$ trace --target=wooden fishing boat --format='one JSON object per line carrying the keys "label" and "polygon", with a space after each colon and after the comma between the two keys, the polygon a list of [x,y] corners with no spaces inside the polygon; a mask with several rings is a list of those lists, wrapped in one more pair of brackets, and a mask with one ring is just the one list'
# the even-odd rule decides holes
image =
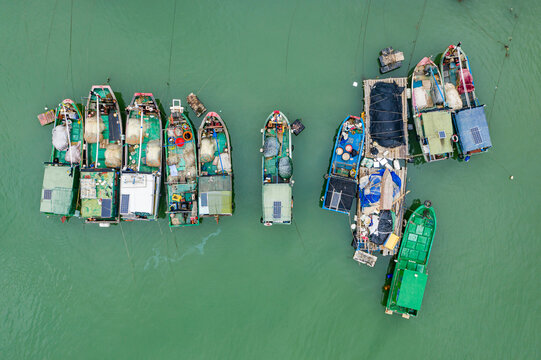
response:
{"label": "wooden fishing boat", "polygon": [[292,154],[292,143],[291,128],[287,118],[281,111],[273,111],[268,117],[262,130],[262,142],[263,146],[261,150],[262,154],[262,210],[263,214],[261,220],[264,225],[269,226],[276,224],[291,224],[293,203],[292,188],[294,182],[292,178],[293,173]]}
{"label": "wooden fishing boat", "polygon": [[160,190],[161,186],[163,136],[161,114],[155,99],[152,93],[135,93],[127,109],[126,131],[124,153],[124,166],[121,172],[120,191],[120,213],[122,220],[156,220],[158,215]]}
{"label": "wooden fishing boat", "polygon": [[426,162],[448,159],[453,154],[453,145],[451,139],[453,132],[451,113],[447,108],[446,100],[440,72],[438,68],[430,58],[424,57],[416,66],[412,74],[411,83],[411,100],[413,117],[423,156]]}
{"label": "wooden fishing boat", "polygon": [[187,113],[181,105],[181,100],[173,99],[173,103],[170,109],[171,113],[167,121],[164,131],[164,138],[168,140],[165,149],[165,172],[166,178],[165,182],[166,188],[167,208],[166,213],[169,219],[169,227],[175,227],[197,225],[199,224],[199,218],[197,200],[197,170],[196,143],[194,133],[194,129]]}
{"label": "wooden fishing boat", "polygon": [[119,172],[122,167],[122,148],[123,144],[122,129],[122,120],[118,102],[110,86],[106,85],[95,85],[91,88],[87,102],[85,113],[84,142],[84,154],[80,180],[81,202],[81,217],[88,223],[97,223],[102,227],[107,227],[112,223],[118,223],[120,219],[119,214]]}
{"label": "wooden fishing boat", "polygon": [[457,147],[459,158],[463,158],[468,162],[470,155],[485,152],[492,146],[485,111],[485,106],[480,104],[475,92],[475,87],[468,57],[462,49],[460,43],[456,45],[450,45],[442,54],[440,61],[441,72],[443,76],[444,87],[448,104],[453,111],[453,121],[456,133],[451,139],[457,143]]}
{"label": "wooden fishing boat", "polygon": [[359,166],[363,151],[365,130],[363,120],[359,117],[350,115],[343,121],[337,134],[333,151],[330,165],[326,179],[326,184],[322,207],[324,209],[349,214],[357,194],[358,174]]}
{"label": "wooden fishing boat", "polygon": [[46,162],[45,165],[42,192],[40,206],[40,211],[52,215],[61,215],[65,217],[73,216],[78,207],[79,199],[79,188],[80,166],[83,150],[83,117],[76,104],[70,99],[65,99],[58,106],[55,113],[55,118],[52,139],[52,149],[50,162]]}
{"label": "wooden fishing boat", "polygon": [[220,216],[232,216],[234,207],[233,198],[233,173],[231,155],[230,137],[226,125],[219,115],[215,112],[209,112],[205,116],[198,130],[198,173],[199,215],[202,217],[214,217],[218,223]]}
{"label": "wooden fishing boat", "polygon": [[385,313],[390,314],[397,313],[406,318],[417,315],[420,310],[428,275],[427,266],[436,229],[436,217],[434,209],[429,206],[429,202],[425,202],[425,205],[422,205],[414,211],[408,220],[403,237],[392,278]]}

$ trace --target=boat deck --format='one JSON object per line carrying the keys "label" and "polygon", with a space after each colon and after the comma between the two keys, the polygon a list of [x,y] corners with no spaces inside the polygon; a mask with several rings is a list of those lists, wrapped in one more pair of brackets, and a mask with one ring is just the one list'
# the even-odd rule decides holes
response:
{"label": "boat deck", "polygon": [[279,176],[278,172],[278,168],[277,164],[280,158],[284,156],[289,156],[290,137],[290,133],[288,129],[284,129],[284,131],[280,133],[277,133],[276,128],[270,129],[265,129],[265,136],[276,137],[281,145],[277,156],[274,156],[264,159],[264,179],[270,179],[269,183],[285,183],[289,182],[289,179],[284,179]]}
{"label": "boat deck", "polygon": [[[364,108],[365,116],[364,120],[365,126],[365,155],[371,157],[370,152],[370,148],[374,147],[378,149],[378,153],[382,154],[388,150],[388,154],[384,157],[396,159],[407,159],[409,155],[408,144],[408,137],[407,124],[408,120],[407,111],[407,96],[406,92],[407,86],[407,78],[402,78],[373,79],[363,80],[364,97]],[[374,141],[370,133],[370,107],[371,89],[377,82],[395,83],[399,86],[405,88],[401,95],[402,103],[402,114],[404,134],[406,143],[403,145],[391,148],[382,147]]]}
{"label": "boat deck", "polygon": [[[393,233],[400,238],[402,236],[403,222],[405,211],[406,180],[407,178],[407,168],[405,166],[399,170],[393,170],[400,178],[402,182],[402,185],[399,192],[396,197],[392,206],[392,211],[396,214]],[[359,230],[365,226],[361,221],[361,216],[363,213],[369,214],[369,208],[361,208],[361,201],[357,201],[357,208],[356,225],[358,230],[355,234],[356,239],[360,242],[361,247],[360,250],[370,253],[381,252],[383,256],[394,255],[400,250],[400,241],[397,242],[393,250],[388,249],[382,245],[377,245],[368,240],[363,240]],[[361,166],[359,169],[359,178],[371,175],[382,169],[378,168],[368,168]]]}
{"label": "boat deck", "polygon": [[[55,126],[61,125],[65,119],[64,113],[64,108],[66,117],[71,121],[70,140],[70,146],[76,146],[79,144],[82,149],[83,131],[83,127],[81,115],[78,109],[75,108],[73,104],[67,103],[63,103],[64,107],[63,110],[61,106],[58,107],[57,112],[57,117],[55,121]],[[60,151],[53,146],[53,151],[51,161],[58,159],[58,162],[61,163],[70,164],[70,162],[65,160],[67,149],[63,151]]]}

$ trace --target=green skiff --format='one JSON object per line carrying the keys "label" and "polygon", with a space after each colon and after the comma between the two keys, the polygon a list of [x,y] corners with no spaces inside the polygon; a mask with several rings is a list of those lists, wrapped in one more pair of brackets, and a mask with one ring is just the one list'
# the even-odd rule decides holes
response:
{"label": "green skiff", "polygon": [[433,208],[423,205],[416,209],[409,219],[404,232],[389,292],[386,309],[386,314],[400,313],[403,317],[408,319],[411,316],[416,316],[420,310],[428,275],[427,264],[429,258],[432,243],[436,229],[436,216]]}

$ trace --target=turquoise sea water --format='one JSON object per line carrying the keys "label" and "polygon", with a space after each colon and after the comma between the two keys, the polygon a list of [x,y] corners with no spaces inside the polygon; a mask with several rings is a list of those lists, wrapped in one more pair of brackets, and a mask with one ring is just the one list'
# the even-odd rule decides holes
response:
{"label": "turquoise sea water", "polygon": [[[541,26],[539,2],[502,0],[458,1],[171,1],[1,1],[0,6],[0,128],[0,222],[0,354],[3,359],[150,359],[234,359],[473,358],[532,359],[540,357],[539,223],[539,122]],[[494,149],[465,163],[450,161],[408,167],[408,206],[416,199],[433,201],[439,222],[430,262],[430,275],[420,316],[410,321],[384,314],[381,298],[389,258],[380,258],[375,268],[360,267],[353,261],[348,217],[317,208],[336,128],[348,114],[360,114],[362,90],[351,83],[378,76],[377,52],[388,45],[405,52],[405,66],[389,75],[402,76],[424,56],[435,55],[459,40],[469,56],[479,98],[486,106]],[[41,128],[35,115],[69,97],[81,103],[92,85],[108,81],[127,103],[134,92],[153,92],[167,110],[172,98],[183,99],[194,90],[209,109],[220,112],[232,135],[236,214],[219,222],[205,220],[200,226],[170,231],[164,219],[151,223],[127,223],[104,230],[74,219],[65,224],[38,213],[43,163],[49,158],[51,126]],[[295,139],[294,226],[261,227],[260,131],[268,114],[276,108],[292,119],[302,117],[307,129]]]}

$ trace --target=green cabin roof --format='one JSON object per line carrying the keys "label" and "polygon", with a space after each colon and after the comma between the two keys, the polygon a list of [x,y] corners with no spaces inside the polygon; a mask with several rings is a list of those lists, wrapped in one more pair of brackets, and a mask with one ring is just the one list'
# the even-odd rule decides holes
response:
{"label": "green cabin roof", "polygon": [[263,221],[270,221],[278,223],[289,222],[291,221],[291,212],[292,191],[290,183],[283,183],[279,184],[263,184]]}
{"label": "green cabin roof", "polygon": [[427,281],[427,274],[405,269],[403,274],[402,281],[399,294],[398,293],[397,305],[401,307],[408,308],[416,310],[420,310]]}
{"label": "green cabin roof", "polygon": [[451,114],[448,110],[442,110],[440,111],[436,111],[423,113],[422,116],[423,125],[425,136],[428,140],[429,150],[431,155],[435,155],[453,152],[453,146],[451,141],[451,137],[453,134],[453,128]]}
{"label": "green cabin roof", "polygon": [[73,215],[75,194],[77,193],[78,185],[77,168],[72,168],[69,166],[59,166],[47,164],[45,166],[40,206],[40,211],[46,213],[61,215]]}

